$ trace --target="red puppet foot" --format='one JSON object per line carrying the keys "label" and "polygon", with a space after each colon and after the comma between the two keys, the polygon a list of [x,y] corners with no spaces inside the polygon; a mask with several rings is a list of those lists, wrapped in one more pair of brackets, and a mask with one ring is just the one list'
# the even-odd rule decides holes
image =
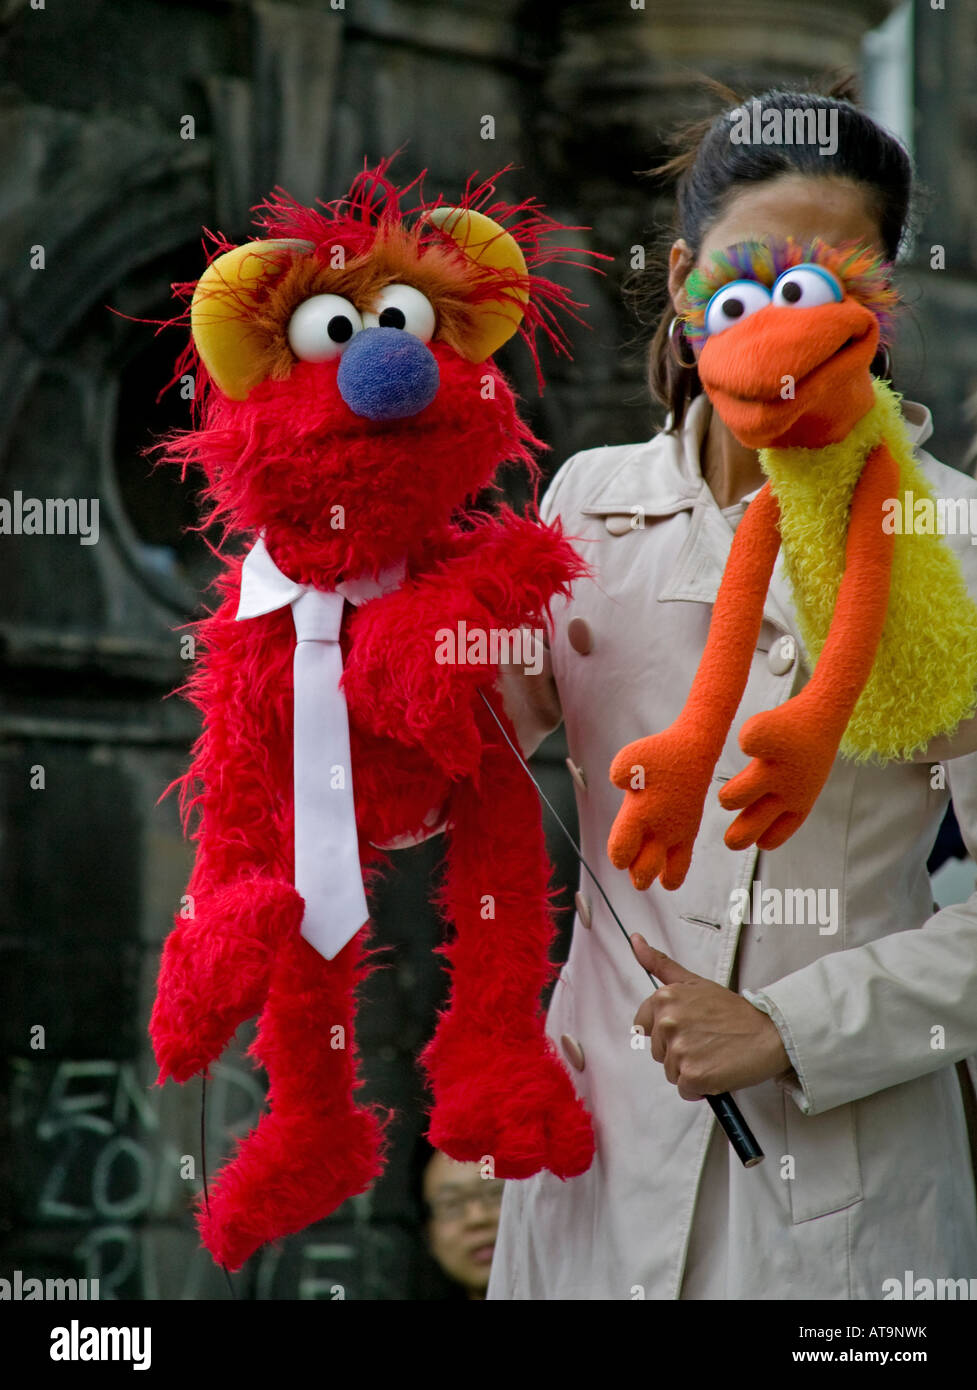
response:
{"label": "red puppet foot", "polygon": [[297,1232],[329,1215],[348,1198],[363,1192],[380,1174],[380,1122],[368,1111],[356,1110],[342,1114],[313,1116],[302,1111],[287,1116],[267,1113],[241,1146],[236,1158],[223,1169],[209,1193],[209,1207],[201,1197],[197,1219],[202,1241],[219,1265],[236,1272],[262,1244]]}
{"label": "red puppet foot", "polygon": [[[428,1137],[434,1146],[459,1161],[481,1161],[491,1157],[496,1177],[523,1179],[546,1168],[562,1179],[577,1176],[588,1168],[595,1152],[592,1124],[566,1070],[552,1048],[541,1056],[536,1041],[516,1050],[510,1042],[500,1046],[478,1040],[479,1061],[470,1063],[469,1072],[439,1093],[431,1117]],[[491,1054],[489,1066],[485,1064],[485,1053]]]}

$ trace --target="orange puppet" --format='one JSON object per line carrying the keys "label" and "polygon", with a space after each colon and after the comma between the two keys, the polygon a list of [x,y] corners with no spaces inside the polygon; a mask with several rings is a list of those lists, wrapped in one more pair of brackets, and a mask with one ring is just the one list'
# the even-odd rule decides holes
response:
{"label": "orange puppet", "polygon": [[697,362],[700,379],[715,409],[738,441],[757,450],[767,481],[748,508],[733,539],[704,652],[684,709],[672,726],[621,748],[609,776],[626,794],[608,840],[609,858],[643,890],[659,877],[665,889],[678,889],[688,870],[712,774],[744,692],[775,562],[781,550],[811,673],[808,683],[783,705],[750,718],[739,733],[740,748],[753,760],[718,793],[722,806],[740,813],[725,832],[729,848],[777,849],[798,829],[812,809],[839,751],[857,760],[907,759],[975,713],[977,702],[977,608],[969,596],[956,558],[938,534],[898,533],[890,521],[892,500],[911,492],[918,498],[933,498],[903,426],[898,396],[870,371],[880,343],[886,343],[898,300],[889,265],[862,245],[743,242],[713,257],[709,271],[694,270],[687,280],[686,336],[701,344]]}

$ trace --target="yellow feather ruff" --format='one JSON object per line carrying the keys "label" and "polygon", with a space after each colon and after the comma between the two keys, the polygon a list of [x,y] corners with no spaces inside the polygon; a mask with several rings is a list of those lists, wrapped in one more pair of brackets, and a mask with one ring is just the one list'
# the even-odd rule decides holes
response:
{"label": "yellow feather ruff", "polygon": [[[894,536],[891,584],[886,622],[872,672],[857,702],[841,743],[841,752],[857,761],[907,759],[938,735],[952,735],[960,722],[973,714],[977,700],[977,607],[967,591],[958,559],[939,534],[908,533],[905,519],[902,533]],[[874,380],[876,404],[842,442],[820,449],[764,449],[758,456],[780,506],[784,568],[792,589],[801,634],[815,664],[826,640],[844,570],[846,541],[852,493],[869,452],[884,438],[899,468],[899,501],[908,492],[935,501],[931,487],[914,458],[899,407],[900,397],[881,381]]]}

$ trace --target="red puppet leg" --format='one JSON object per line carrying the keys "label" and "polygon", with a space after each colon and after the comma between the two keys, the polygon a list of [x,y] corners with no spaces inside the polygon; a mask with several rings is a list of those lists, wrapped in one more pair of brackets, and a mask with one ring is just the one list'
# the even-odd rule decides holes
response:
{"label": "red puppet leg", "polygon": [[381,1121],[369,1110],[355,1107],[353,1099],[356,1055],[353,1034],[354,988],[362,953],[361,932],[331,961],[327,961],[295,933],[279,951],[253,1051],[268,1071],[270,1108],[220,1173],[210,1192],[209,1213],[202,1202],[197,1217],[203,1241],[217,1262],[234,1271],[265,1242],[296,1232],[327,1216],[346,1199],[365,1190],[380,1174]]}
{"label": "red puppet leg", "polygon": [[428,1136],[434,1145],[458,1160],[492,1159],[497,1177],[522,1178],[546,1168],[565,1179],[587,1170],[594,1152],[593,1127],[568,1073],[545,1032],[539,997],[550,970],[548,952],[554,932],[547,899],[550,872],[536,791],[484,710],[480,711],[486,744],[477,787],[470,782],[459,785],[450,802],[451,830],[441,905],[457,932],[443,952],[452,964],[452,1004],[421,1058],[436,1097]]}

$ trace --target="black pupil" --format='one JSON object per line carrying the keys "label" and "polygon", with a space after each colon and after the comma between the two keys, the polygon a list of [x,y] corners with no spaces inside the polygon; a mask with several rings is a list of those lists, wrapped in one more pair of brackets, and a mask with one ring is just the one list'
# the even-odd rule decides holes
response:
{"label": "black pupil", "polygon": [[802,288],[797,282],[789,281],[782,287],[781,293],[784,300],[789,303],[795,303],[800,300],[802,293]]}
{"label": "black pupil", "polygon": [[388,307],[383,309],[379,315],[378,321],[380,326],[403,329],[406,323],[406,316],[402,309],[395,307]]}
{"label": "black pupil", "polygon": [[346,315],[335,315],[328,321],[327,332],[332,341],[339,343],[347,342],[353,334],[353,326],[351,321]]}
{"label": "black pupil", "polygon": [[725,300],[722,305],[722,312],[729,318],[734,319],[740,317],[744,311],[744,304],[739,298],[732,297]]}

